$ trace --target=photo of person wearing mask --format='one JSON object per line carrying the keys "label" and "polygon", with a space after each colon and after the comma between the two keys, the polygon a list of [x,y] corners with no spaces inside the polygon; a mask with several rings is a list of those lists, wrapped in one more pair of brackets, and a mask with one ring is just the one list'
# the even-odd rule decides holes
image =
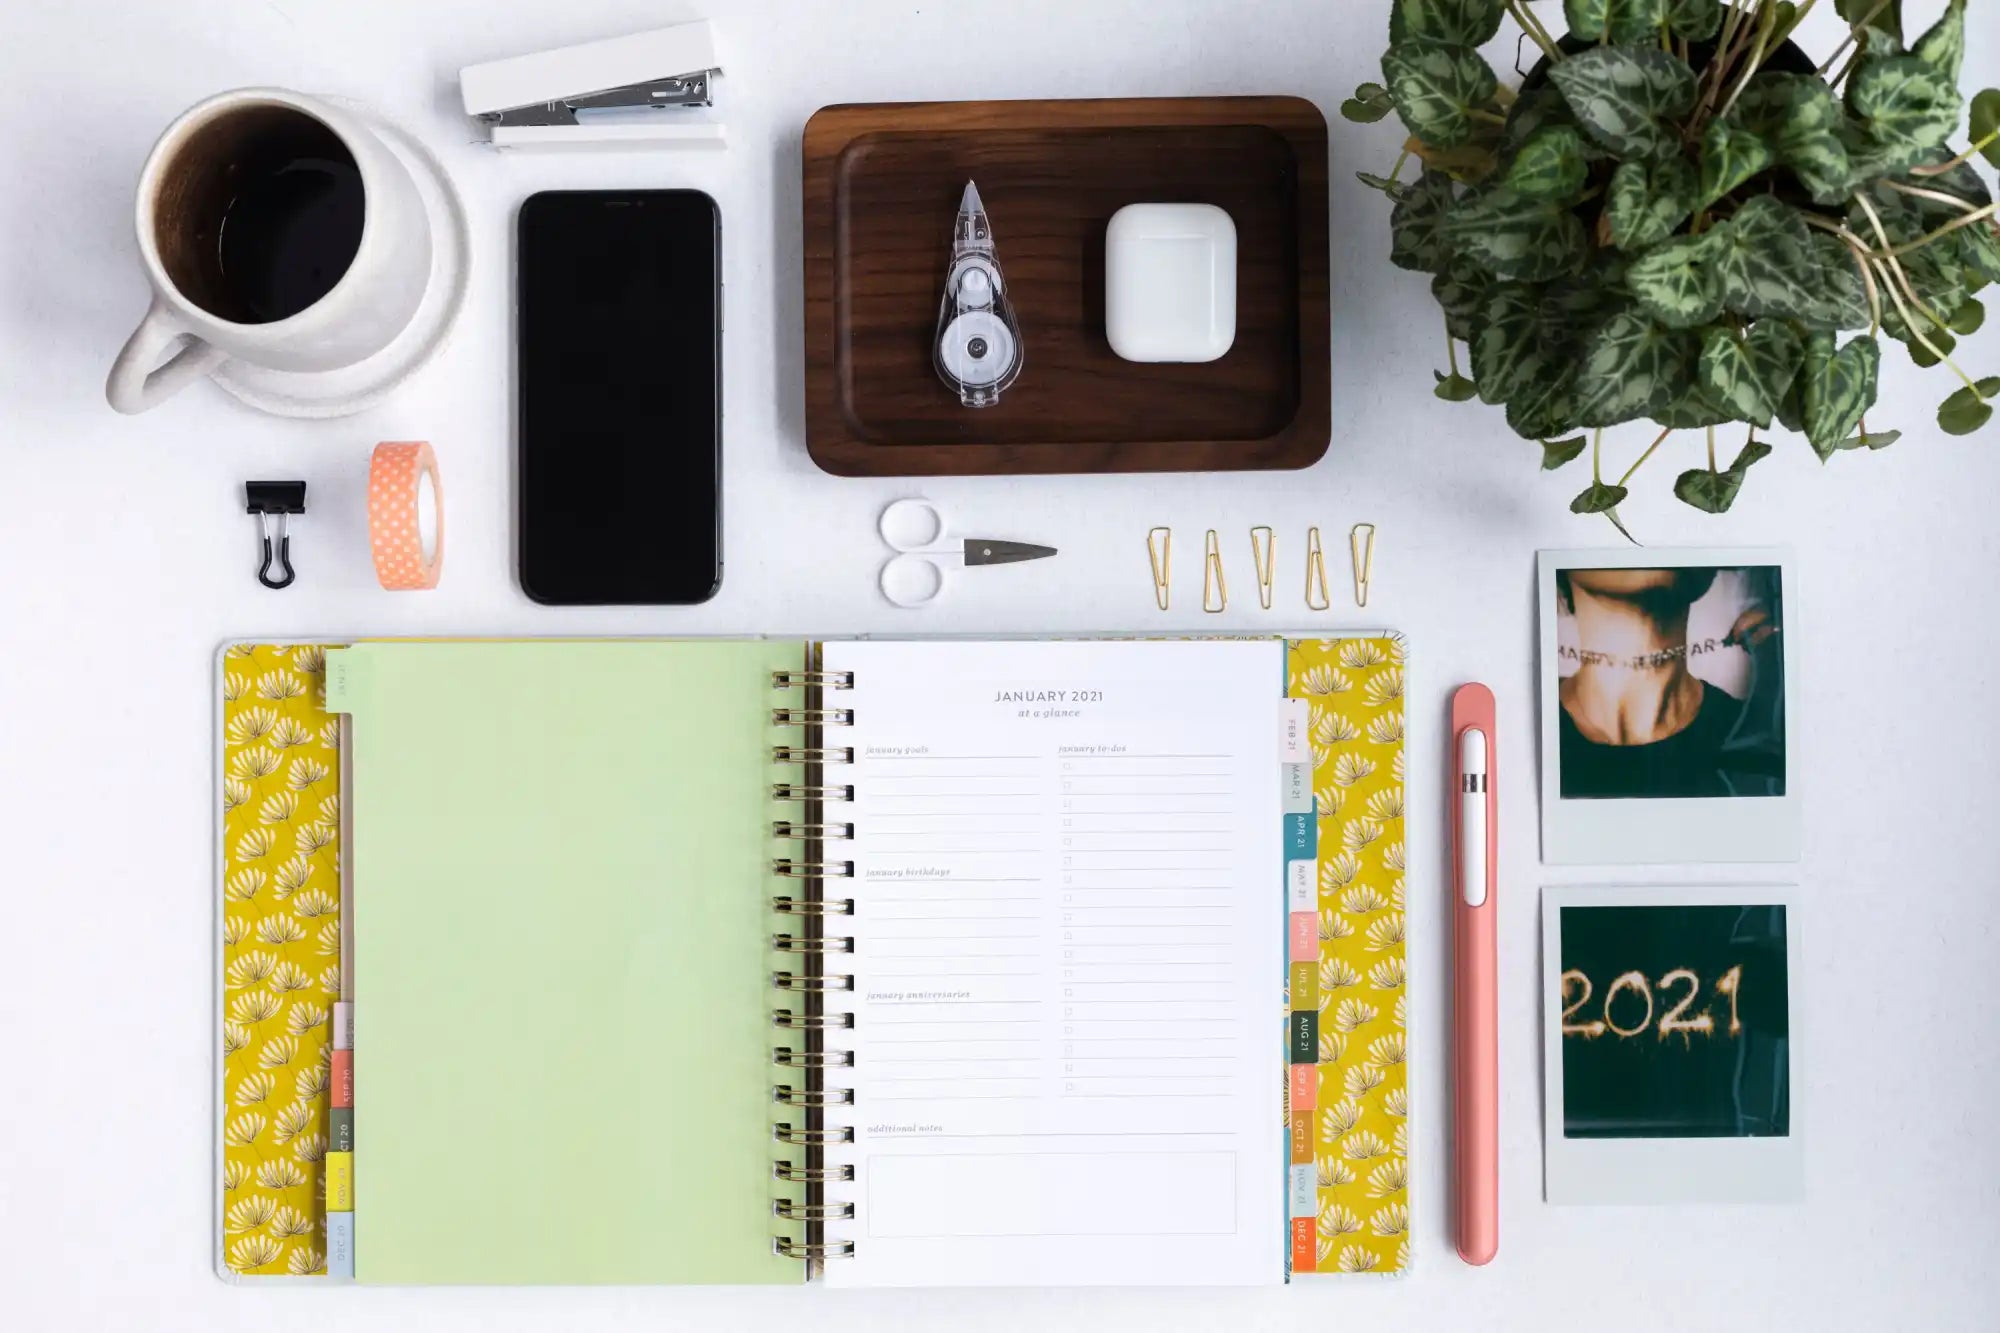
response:
{"label": "photo of person wearing mask", "polygon": [[[1557,613],[1568,620],[1559,654],[1559,784],[1564,799],[1753,797],[1785,795],[1784,711],[1779,570],[1772,566],[1745,569],[1671,568],[1564,569],[1556,572]],[[1706,625],[1691,638],[1691,620]]]}

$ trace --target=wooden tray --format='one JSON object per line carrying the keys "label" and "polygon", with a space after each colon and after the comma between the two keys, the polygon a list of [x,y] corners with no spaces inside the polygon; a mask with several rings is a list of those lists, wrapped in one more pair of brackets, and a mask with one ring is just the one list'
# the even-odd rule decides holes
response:
{"label": "wooden tray", "polygon": [[[1218,98],[871,104],[824,107],[807,122],[803,141],[807,440],[810,455],[825,471],[851,476],[1270,469],[1303,467],[1323,456],[1330,438],[1327,136],[1323,114],[1302,98]],[[1223,358],[1203,365],[1125,362],[1110,349],[1104,330],[1104,234],[1113,212],[1135,202],[1206,202],[1225,208],[1238,230],[1238,323],[1235,344]],[[958,199],[968,179],[980,187],[1022,332],[1025,368],[994,408],[963,408],[932,368],[932,343]]]}

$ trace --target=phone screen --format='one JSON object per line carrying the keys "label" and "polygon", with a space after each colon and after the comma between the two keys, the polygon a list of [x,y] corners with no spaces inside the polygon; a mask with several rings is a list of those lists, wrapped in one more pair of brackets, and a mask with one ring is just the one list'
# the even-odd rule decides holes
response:
{"label": "phone screen", "polygon": [[720,584],[720,218],[713,199],[696,190],[614,192],[542,192],[529,197],[520,210],[518,243],[519,565],[523,590],[537,602],[552,604],[664,604],[701,602],[713,596]]}

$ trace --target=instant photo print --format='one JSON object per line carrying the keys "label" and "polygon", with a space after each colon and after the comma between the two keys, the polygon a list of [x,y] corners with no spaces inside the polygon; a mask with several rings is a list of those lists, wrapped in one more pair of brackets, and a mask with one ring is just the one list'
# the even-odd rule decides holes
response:
{"label": "instant photo print", "polygon": [[1798,641],[1789,556],[1775,549],[1703,549],[1542,552],[1539,559],[1543,855],[1550,864],[1655,864],[1785,862],[1800,856],[1800,805],[1788,749]]}
{"label": "instant photo print", "polygon": [[1796,916],[1790,887],[1549,889],[1543,891],[1546,1112],[1545,1194],[1550,1203],[1778,1202],[1800,1198],[1803,1185],[1792,959],[1796,948]]}

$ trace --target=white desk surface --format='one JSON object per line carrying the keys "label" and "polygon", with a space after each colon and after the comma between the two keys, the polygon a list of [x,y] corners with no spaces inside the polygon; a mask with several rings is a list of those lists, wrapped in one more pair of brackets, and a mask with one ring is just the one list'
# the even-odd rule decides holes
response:
{"label": "white desk surface", "polygon": [[[1604,522],[1567,513],[1585,464],[1549,477],[1493,410],[1430,396],[1443,331],[1424,279],[1387,263],[1387,206],[1350,172],[1387,169],[1399,134],[1335,113],[1383,49],[1387,6],[1374,0],[715,0],[571,0],[551,6],[476,0],[11,0],[0,57],[0,888],[0,1280],[10,1328],[40,1329],[597,1328],[1255,1328],[1982,1329],[2000,1327],[1990,1248],[2000,1225],[1998,882],[1987,830],[2000,779],[1996,637],[2000,428],[1954,440],[1933,424],[1947,380],[1889,349],[1877,426],[1904,430],[1892,451],[1819,464],[1799,438],[1781,437],[1730,516],[1708,519],[1666,497],[1702,446],[1682,435],[1649,464],[1625,516],[1651,542],[1791,543],[1802,561],[1786,642],[1805,654],[1792,746],[1806,801],[1808,941],[1796,1018],[1809,1042],[1809,1202],[1791,1208],[1558,1209],[1540,1203],[1537,882],[1533,724],[1533,551],[1616,539]],[[830,1294],[819,1290],[242,1290],[211,1274],[211,657],[224,637],[436,633],[532,635],[1274,629],[1303,625],[1297,580],[1308,525],[1326,532],[1343,624],[1400,626],[1413,641],[1412,790],[1433,788],[1449,687],[1476,676],[1501,700],[1504,1242],[1491,1270],[1463,1267],[1448,1242],[1442,806],[1424,803],[1412,880],[1416,1271],[1410,1278],[1239,1292],[1127,1290]],[[1336,439],[1323,462],[1302,474],[857,481],[822,476],[805,455],[801,419],[800,125],[818,105],[859,99],[1304,93],[1328,113],[1333,157]],[[387,406],[343,422],[295,424],[256,416],[208,385],[134,420],[103,404],[104,371],[146,302],[130,224],[134,176],[159,128],[206,93],[259,82],[359,96],[401,118],[441,153],[471,209],[477,270],[461,325],[439,362]],[[722,206],[727,289],[727,583],[697,609],[547,610],[527,602],[511,577],[509,232],[518,201],[541,187],[674,186],[706,188]],[[704,15],[717,21],[732,146],[722,154],[496,156],[457,113],[460,65]],[[949,604],[912,614],[877,600],[874,517],[887,498],[921,492],[983,532],[1059,545],[1059,559],[961,580]],[[361,497],[368,450],[380,438],[434,440],[446,479],[450,554],[442,588],[415,596],[378,591],[368,564]],[[295,530],[296,588],[275,594],[257,586],[243,479],[307,477],[313,506]],[[1198,613],[1198,541],[1210,525],[1227,535],[1235,600],[1226,617]],[[1380,525],[1374,601],[1362,615],[1347,605],[1345,532],[1360,519]],[[1261,522],[1280,533],[1280,611],[1256,611],[1244,532]],[[1178,536],[1176,610],[1154,611],[1142,536],[1155,523]],[[2000,66],[2000,24],[1975,20],[1967,79]],[[2000,371],[2000,331],[1964,341],[1975,373]],[[1627,460],[1647,441],[1630,427],[1609,446]]]}

